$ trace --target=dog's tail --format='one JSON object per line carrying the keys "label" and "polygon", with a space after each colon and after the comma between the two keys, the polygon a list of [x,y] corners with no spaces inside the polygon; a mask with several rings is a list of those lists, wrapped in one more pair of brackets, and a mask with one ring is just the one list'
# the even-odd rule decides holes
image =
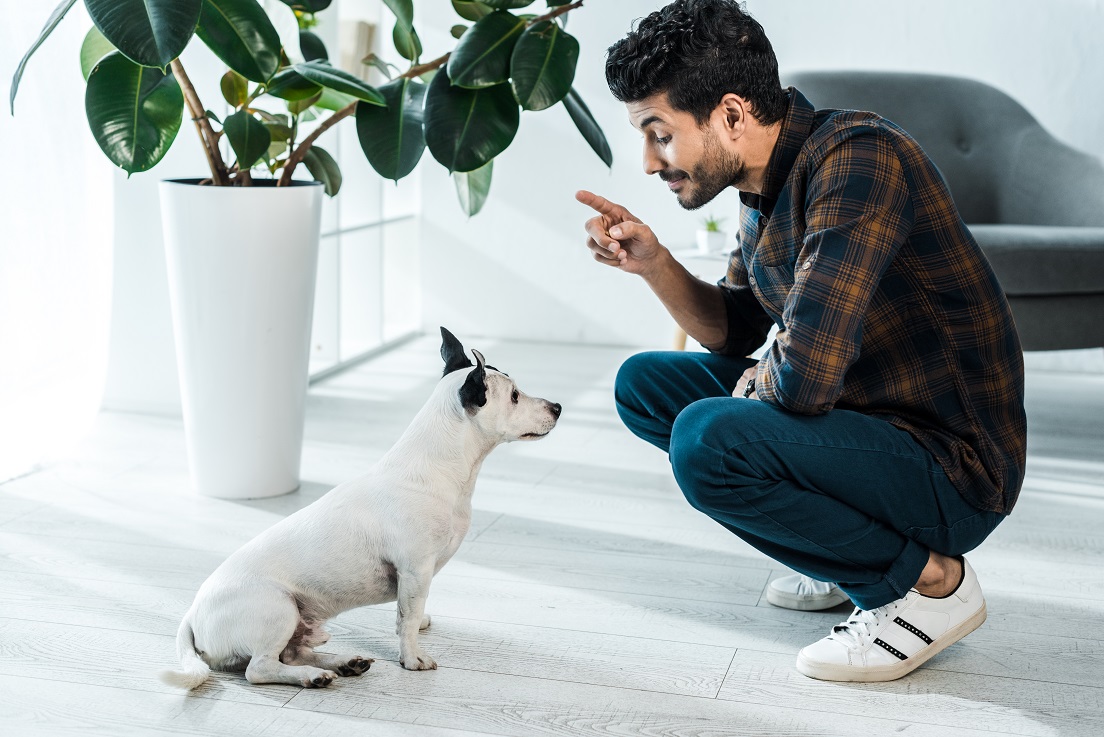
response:
{"label": "dog's tail", "polygon": [[194,636],[189,617],[185,617],[180,626],[177,636],[177,650],[182,670],[165,670],[158,674],[160,680],[167,685],[178,688],[189,690],[196,688],[206,681],[210,674],[210,667],[199,656],[195,648]]}

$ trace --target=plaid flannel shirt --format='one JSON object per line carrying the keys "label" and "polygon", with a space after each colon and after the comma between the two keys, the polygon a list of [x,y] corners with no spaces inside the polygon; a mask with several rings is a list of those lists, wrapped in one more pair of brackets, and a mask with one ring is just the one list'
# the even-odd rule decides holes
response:
{"label": "plaid flannel shirt", "polygon": [[894,124],[870,112],[815,110],[803,95],[791,87],[789,107],[769,163],[763,194],[742,193],[740,248],[733,252],[722,286],[729,323],[726,344],[714,352],[744,356],[764,344],[772,322],[780,328],[759,366],[755,390],[761,401],[801,414],[816,415],[839,407],[880,418],[910,433],[934,456],[963,496],[978,509],[1010,513],[1023,481],[1026,447],[1022,352],[1007,299],[989,263],[965,225],[936,166],[911,136]]}

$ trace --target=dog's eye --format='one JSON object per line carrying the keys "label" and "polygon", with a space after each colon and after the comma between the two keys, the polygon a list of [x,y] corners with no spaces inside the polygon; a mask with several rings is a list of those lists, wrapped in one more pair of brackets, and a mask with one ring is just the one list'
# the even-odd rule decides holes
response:
{"label": "dog's eye", "polygon": [[517,404],[519,400],[519,392],[515,389],[512,393],[511,397],[511,401],[515,404]]}

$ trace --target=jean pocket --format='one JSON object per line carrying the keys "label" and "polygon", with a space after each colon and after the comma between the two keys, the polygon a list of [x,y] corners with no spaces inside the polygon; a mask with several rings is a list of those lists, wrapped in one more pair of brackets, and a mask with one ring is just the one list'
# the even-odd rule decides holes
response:
{"label": "jean pocket", "polygon": [[973,550],[980,545],[1006,516],[996,512],[980,511],[975,514],[962,519],[951,525],[938,525],[930,527],[911,527],[905,530],[905,535],[925,545],[930,549],[943,554],[952,556],[964,554]]}

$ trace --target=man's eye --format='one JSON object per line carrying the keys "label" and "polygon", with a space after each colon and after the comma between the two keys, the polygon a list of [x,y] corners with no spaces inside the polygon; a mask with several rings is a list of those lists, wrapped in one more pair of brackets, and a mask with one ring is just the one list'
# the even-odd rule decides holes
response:
{"label": "man's eye", "polygon": [[667,136],[665,137],[657,137],[656,140],[660,145],[667,145],[671,140],[671,136]]}
{"label": "man's eye", "polygon": [[514,404],[517,404],[519,400],[519,393],[516,389],[512,393],[511,399]]}

